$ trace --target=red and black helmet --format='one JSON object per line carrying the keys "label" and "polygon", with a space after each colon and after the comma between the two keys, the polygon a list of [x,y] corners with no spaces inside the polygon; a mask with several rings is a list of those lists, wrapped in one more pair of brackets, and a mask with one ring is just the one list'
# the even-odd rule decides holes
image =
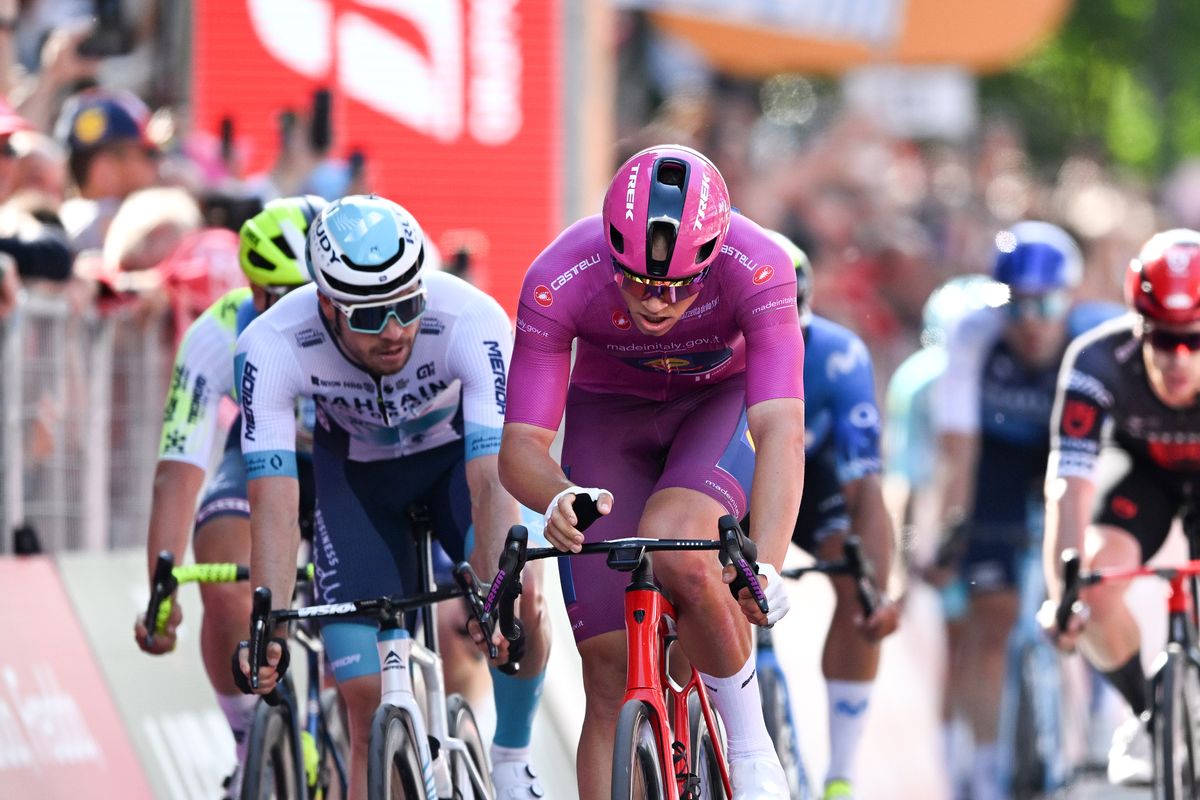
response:
{"label": "red and black helmet", "polygon": [[1200,321],[1200,232],[1188,229],[1173,229],[1154,235],[1142,248],[1137,257],[1131,260],[1125,279],[1125,297],[1128,304],[1137,312],[1152,322],[1167,324],[1186,324]]}

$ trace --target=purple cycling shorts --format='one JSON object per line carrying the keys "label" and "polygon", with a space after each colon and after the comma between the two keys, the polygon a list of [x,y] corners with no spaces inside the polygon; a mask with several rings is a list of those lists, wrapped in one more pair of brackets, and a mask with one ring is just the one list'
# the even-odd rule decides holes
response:
{"label": "purple cycling shorts", "polygon": [[[597,520],[585,533],[587,542],[638,535],[641,514],[650,496],[659,490],[674,487],[689,489],[712,498],[739,519],[746,514],[755,460],[746,417],[744,376],[739,375],[671,401],[657,401],[625,395],[600,395],[573,388],[568,392],[562,465],[570,480],[578,486],[605,488],[614,494],[613,512]],[[603,554],[559,560],[560,582],[576,642],[624,627],[623,594],[629,575],[608,568]],[[672,531],[662,531],[663,539],[673,535]]]}

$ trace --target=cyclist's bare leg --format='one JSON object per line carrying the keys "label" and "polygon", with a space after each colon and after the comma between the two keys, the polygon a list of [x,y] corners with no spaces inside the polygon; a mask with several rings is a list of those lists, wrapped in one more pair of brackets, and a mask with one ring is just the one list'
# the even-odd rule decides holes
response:
{"label": "cyclist's bare leg", "polygon": [[[232,679],[230,658],[240,640],[245,638],[247,621],[250,615],[252,593],[248,583],[199,584],[204,611],[201,629],[201,651],[206,671],[213,688],[220,694],[235,694],[240,693]],[[208,519],[196,532],[193,545],[196,563],[250,563],[250,526],[248,517],[227,514]]]}
{"label": "cyclist's bare leg", "polygon": [[577,644],[581,659],[586,702],[585,716],[577,750],[577,777],[580,800],[609,800],[611,793],[612,754],[616,723],[624,697],[627,659],[626,636],[624,629],[591,637]]}
{"label": "cyclist's bare leg", "polygon": [[366,800],[369,741],[373,717],[380,704],[381,690],[380,678],[377,674],[357,677],[341,682],[338,687],[345,705],[348,735],[350,740],[350,759],[348,765],[349,784],[347,800]]}
{"label": "cyclist's bare leg", "polygon": [[[718,563],[712,550],[693,553],[673,552],[654,555],[654,575],[670,593],[678,614],[679,641],[692,663],[701,673],[722,677],[734,674],[745,664],[751,653],[750,630],[722,579]],[[665,488],[652,495],[646,505],[639,527],[639,536],[662,538],[711,539],[717,536],[717,520],[728,512],[712,498],[690,489]]]}
{"label": "cyclist's bare leg", "polygon": [[475,710],[490,704],[491,683],[486,660],[466,631],[468,613],[462,602],[443,603],[438,610],[439,645],[443,661],[444,680],[447,694],[462,694]]}
{"label": "cyclist's bare leg", "polygon": [[[863,681],[873,681],[877,675],[880,650],[880,643],[868,641],[858,629],[855,620],[863,616],[853,580],[847,576],[835,576],[831,580],[836,596],[835,611],[829,627],[822,658],[822,671],[826,680]],[[839,533],[827,537],[818,548],[818,556],[823,560],[835,561],[842,557],[845,534]]]}
{"label": "cyclist's bare leg", "polygon": [[1019,597],[1015,590],[1001,590],[976,593],[970,599],[963,638],[962,667],[965,674],[973,677],[963,693],[963,706],[978,746],[994,743],[998,737],[999,701],[1003,687],[1006,645],[1019,610]]}
{"label": "cyclist's bare leg", "polygon": [[[1081,596],[1090,607],[1090,619],[1080,639],[1080,650],[1090,663],[1103,673],[1119,668],[1141,649],[1140,628],[1124,600],[1129,583],[1112,581],[1084,589]],[[1127,532],[1112,526],[1091,525],[1085,532],[1084,569],[1121,568],[1134,568],[1141,562],[1141,551],[1137,540]]]}

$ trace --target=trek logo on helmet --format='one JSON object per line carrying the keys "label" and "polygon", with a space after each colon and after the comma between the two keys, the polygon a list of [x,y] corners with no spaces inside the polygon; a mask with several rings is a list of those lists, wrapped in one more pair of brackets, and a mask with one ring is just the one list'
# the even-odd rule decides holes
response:
{"label": "trek logo on helmet", "polygon": [[705,216],[710,195],[710,190],[711,178],[706,170],[702,176],[701,188],[698,200],[698,207],[696,216],[693,227],[694,230],[700,230]]}
{"label": "trek logo on helmet", "polygon": [[638,177],[640,170],[640,164],[634,164],[631,170],[627,186],[625,210],[625,220],[634,220],[634,203],[636,186]]}

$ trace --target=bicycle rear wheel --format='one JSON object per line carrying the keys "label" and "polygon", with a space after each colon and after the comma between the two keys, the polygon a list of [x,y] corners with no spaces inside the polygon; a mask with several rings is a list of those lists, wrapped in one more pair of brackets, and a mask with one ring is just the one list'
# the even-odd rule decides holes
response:
{"label": "bicycle rear wheel", "polygon": [[[699,796],[705,800],[722,800],[726,799],[719,763],[723,750],[723,742],[719,744],[713,741],[705,722],[698,693],[693,692],[688,699],[688,709],[691,750],[691,759],[690,770],[699,780]],[[720,729],[720,721],[717,717],[718,736],[722,736]]]}
{"label": "bicycle rear wheel", "polygon": [[243,769],[242,800],[298,800],[306,794],[301,774],[302,769],[295,746],[294,722],[287,702],[273,707],[261,701],[257,704],[249,738],[246,759]]}
{"label": "bicycle rear wheel", "polygon": [[623,705],[618,719],[613,754],[612,777],[612,800],[659,800],[667,796],[665,783],[668,773],[661,761],[658,739],[655,726],[656,712],[647,702],[630,699]]}
{"label": "bicycle rear wheel", "polygon": [[[458,752],[451,752],[451,771],[454,783],[455,800],[483,800],[489,797],[492,787],[485,747],[472,710],[463,695],[453,693],[447,700],[448,733],[450,737],[462,740],[467,750],[466,756]],[[476,783],[469,766],[462,762],[468,758],[481,783]]]}
{"label": "bicycle rear wheel", "polygon": [[813,797],[799,749],[798,735],[791,715],[788,692],[782,673],[776,668],[767,667],[758,669],[759,687],[765,723],[786,776],[791,797],[800,800],[809,800]]}
{"label": "bicycle rear wheel", "polygon": [[1166,661],[1160,673],[1156,694],[1153,727],[1154,755],[1154,781],[1155,797],[1164,800],[1190,800],[1200,794],[1200,752],[1195,735],[1200,709],[1200,676],[1190,664],[1184,650],[1176,645],[1168,645]]}
{"label": "bicycle rear wheel", "polygon": [[436,792],[431,784],[427,793],[420,754],[416,742],[414,728],[407,712],[394,706],[384,705],[377,710],[372,723],[368,757],[368,798],[375,800],[435,800]]}

